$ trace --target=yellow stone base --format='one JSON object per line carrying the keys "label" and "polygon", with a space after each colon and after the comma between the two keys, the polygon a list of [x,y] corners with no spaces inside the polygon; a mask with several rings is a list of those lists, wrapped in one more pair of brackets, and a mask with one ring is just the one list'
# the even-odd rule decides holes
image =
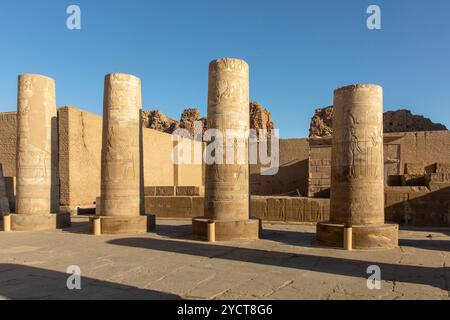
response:
{"label": "yellow stone base", "polygon": [[[362,225],[352,226],[353,249],[390,249],[398,247],[398,234],[399,228],[397,224],[385,224],[381,225]],[[330,246],[338,247],[342,248],[344,239],[344,225],[327,222],[319,222],[316,227],[316,239],[319,243]]]}
{"label": "yellow stone base", "polygon": [[58,213],[54,214],[35,215],[21,214],[11,214],[11,231],[38,231],[59,229],[66,228],[71,226],[71,221],[69,213]]}
{"label": "yellow stone base", "polygon": [[[154,215],[144,215],[140,216],[129,217],[125,216],[99,216],[101,220],[100,224],[101,226],[101,234],[142,234],[146,233],[155,229],[155,220],[156,220]],[[93,220],[99,217],[97,216],[95,217],[90,217],[89,226],[89,232],[93,235]]]}
{"label": "yellow stone base", "polygon": [[207,227],[208,221],[214,221],[215,225],[215,240],[218,241],[251,240],[259,239],[261,231],[261,223],[259,219],[251,218],[248,220],[234,221],[212,220],[202,217],[192,218],[192,227],[193,239],[198,240],[207,241]]}

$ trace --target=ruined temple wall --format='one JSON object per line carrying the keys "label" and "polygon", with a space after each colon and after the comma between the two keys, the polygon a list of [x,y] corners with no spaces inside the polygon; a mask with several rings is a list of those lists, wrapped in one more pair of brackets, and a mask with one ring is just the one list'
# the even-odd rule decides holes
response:
{"label": "ruined temple wall", "polygon": [[[66,106],[58,110],[59,155],[60,183],[60,204],[65,209],[76,212],[76,207],[93,207],[96,197],[100,195],[100,176],[102,125],[102,117],[71,106]],[[150,129],[143,128],[143,152],[144,186],[202,186],[204,179],[202,165],[196,164],[183,164],[175,166],[172,161],[172,154],[173,144],[171,135]],[[10,206],[14,205],[14,185],[16,149],[16,112],[0,113],[0,161],[3,165],[5,178]]]}
{"label": "ruined temple wall", "polygon": [[[427,131],[423,132],[417,132],[405,133],[403,137],[385,143],[385,150],[388,152],[387,156],[392,157],[396,155],[395,151],[398,150],[400,161],[398,168],[398,174],[405,174],[405,168],[407,163],[417,163],[423,164],[424,167],[436,163],[450,163],[450,131]],[[395,136],[398,134],[386,134],[386,137]],[[394,154],[390,153],[389,149],[393,150]],[[386,144],[391,145],[386,148]]]}
{"label": "ruined temple wall", "polygon": [[16,141],[17,121],[15,112],[6,112],[4,113],[0,113],[0,162],[3,166],[3,175],[4,173],[6,191],[11,211],[14,211],[15,207],[15,185],[16,165]]}
{"label": "ruined temple wall", "polygon": [[[408,174],[406,167],[412,164],[417,168],[425,168],[436,163],[450,163],[450,131],[427,131],[423,132],[391,133],[385,133],[384,144],[384,159],[385,183],[391,185],[400,185],[400,175]],[[319,138],[310,140],[309,177],[308,197],[329,197],[331,166],[331,138]]]}
{"label": "ruined temple wall", "polygon": [[193,155],[195,150],[199,150],[201,156],[203,148],[203,143],[192,140],[188,138],[182,138],[184,142],[180,142],[180,146],[187,142],[191,151],[191,157],[188,158],[190,163],[183,162],[178,164],[173,161],[174,149],[178,142],[173,141],[172,135],[143,127],[143,143],[144,175],[144,182],[145,186],[200,186],[204,185],[204,169],[202,164],[194,163],[194,159]]}
{"label": "ruined temple wall", "polygon": [[187,163],[180,163],[178,164],[174,163],[174,186],[204,186],[205,182],[205,167],[202,163],[202,158],[204,150],[205,150],[206,144],[200,141],[196,141],[189,138],[181,138],[180,145],[187,147],[187,150],[182,154],[188,155],[188,159]]}
{"label": "ruined temple wall", "polygon": [[[280,139],[279,143],[280,163],[279,171],[276,175],[262,176],[260,170],[262,165],[250,165],[250,190],[252,195],[281,195],[286,194],[298,195],[298,191],[303,196],[307,196],[308,186],[308,168],[309,148],[308,139]],[[268,167],[264,165],[263,167]]]}
{"label": "ruined temple wall", "polygon": [[17,128],[16,113],[14,112],[7,112],[3,113],[0,113],[0,162],[3,166],[4,175],[7,177],[15,176],[16,172],[16,132]]}
{"label": "ruined temple wall", "polygon": [[[313,223],[329,219],[329,199],[314,199],[303,197],[265,196],[251,196],[250,203],[250,215],[261,219],[267,221],[300,222]],[[204,196],[145,196],[145,205],[146,213],[151,213],[161,218],[187,218],[191,219],[202,215],[204,211]]]}
{"label": "ruined temple wall", "polygon": [[174,167],[172,161],[171,151],[173,147],[173,143],[171,137],[171,135],[154,130],[145,128],[143,128],[143,155],[144,177],[144,186],[169,186],[174,185]]}
{"label": "ruined temple wall", "polygon": [[93,204],[95,200],[95,196],[100,194],[100,172],[102,133],[102,120],[100,116],[82,110],[74,107],[63,107],[58,110],[58,115],[60,167],[60,194],[62,206],[89,206]]}
{"label": "ruined temple wall", "polygon": [[[450,227],[450,186],[433,192],[424,187],[385,187],[385,219],[402,225],[411,226]],[[328,220],[330,212],[330,199],[298,197],[270,196],[251,196],[250,214],[265,221],[276,221],[310,223],[315,223]],[[154,214],[162,218],[191,218],[203,215],[204,196],[199,196],[199,191],[191,193],[193,195],[174,196],[174,191],[168,192],[161,190],[158,192],[153,192],[145,197],[145,205],[146,213]]]}

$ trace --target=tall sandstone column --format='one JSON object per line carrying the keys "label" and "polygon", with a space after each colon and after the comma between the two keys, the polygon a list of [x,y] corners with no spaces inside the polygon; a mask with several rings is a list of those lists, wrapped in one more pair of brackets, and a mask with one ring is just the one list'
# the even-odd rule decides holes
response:
{"label": "tall sandstone column", "polygon": [[[126,74],[110,74],[105,77],[104,88],[103,129],[101,164],[101,188],[100,205],[101,233],[106,234],[124,234],[143,233],[147,232],[147,216],[141,216],[141,195],[140,120],[140,116],[142,104],[141,99],[141,82],[139,78]],[[93,227],[93,220],[91,220],[91,232]]]}
{"label": "tall sandstone column", "polygon": [[47,230],[70,225],[70,214],[59,214],[59,191],[58,158],[57,114],[56,109],[55,86],[54,80],[46,76],[30,74],[19,75],[18,94],[16,172],[17,176],[15,213],[11,218],[11,230]]}
{"label": "tall sandstone column", "polygon": [[[259,220],[249,218],[249,175],[248,152],[249,122],[249,66],[245,61],[234,59],[221,59],[210,62],[209,69],[208,111],[208,129],[218,129],[223,137],[224,144],[222,163],[218,163],[219,153],[216,148],[215,154],[216,162],[205,165],[205,202],[204,217],[193,218],[193,234],[196,239],[205,240],[207,236],[207,223],[215,222],[215,239],[219,241],[246,239],[257,239],[259,235]],[[214,140],[209,144],[218,142]]]}
{"label": "tall sandstone column", "polygon": [[342,246],[343,242],[343,230],[345,226],[353,228],[353,247],[362,249],[379,248],[390,248],[398,246],[398,226],[394,224],[385,224],[384,209],[384,170],[383,147],[383,89],[377,85],[362,84],[347,86],[334,91],[334,107],[332,153],[331,180],[330,222],[319,223],[317,227],[317,239],[326,244]]}

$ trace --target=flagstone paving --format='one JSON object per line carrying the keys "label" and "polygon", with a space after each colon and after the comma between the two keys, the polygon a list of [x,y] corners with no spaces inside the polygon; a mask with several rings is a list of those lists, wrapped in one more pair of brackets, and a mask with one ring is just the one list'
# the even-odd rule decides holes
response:
{"label": "flagstone paving", "polygon": [[[158,220],[157,233],[135,236],[105,236],[97,237],[86,234],[88,227],[87,217],[76,217],[71,228],[61,231],[0,233],[0,297],[4,299],[265,299],[450,299],[450,229],[400,229],[400,247],[393,250],[361,251],[346,251],[319,246],[314,243],[315,226],[298,224],[264,224],[263,239],[257,241],[205,243],[191,240],[190,220]],[[69,290],[66,285],[70,274],[66,273],[69,266],[78,266],[81,271],[81,290]],[[367,285],[369,275],[366,269],[372,265],[379,266],[381,273],[381,288],[370,290]]]}

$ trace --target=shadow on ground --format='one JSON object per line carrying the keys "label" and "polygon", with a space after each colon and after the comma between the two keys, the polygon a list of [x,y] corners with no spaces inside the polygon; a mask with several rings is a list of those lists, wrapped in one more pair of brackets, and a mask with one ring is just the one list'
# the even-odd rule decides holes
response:
{"label": "shadow on ground", "polygon": [[156,228],[156,234],[163,237],[179,239],[192,239],[192,228],[191,223],[182,225],[174,225],[157,223]]}
{"label": "shadow on ground", "polygon": [[97,299],[126,300],[132,299],[141,300],[176,300],[181,299],[179,296],[161,292],[133,287],[121,284],[98,280],[82,276],[81,281],[81,290],[68,290],[66,283],[70,274],[28,266],[16,264],[0,264],[0,296],[9,299],[17,299],[26,300],[30,299],[63,300]]}
{"label": "shadow on ground", "polygon": [[285,230],[281,230],[267,229],[268,228],[262,230],[262,239],[269,240],[289,245],[307,247],[319,247],[315,243],[315,238],[316,234],[312,232],[304,232]]}
{"label": "shadow on ground", "polygon": [[[315,238],[315,233],[309,232],[303,232],[284,230],[275,230],[265,228],[262,232],[262,239],[269,240],[290,245],[300,246],[307,247],[318,247],[312,244]],[[156,227],[156,234],[163,237],[174,239],[192,239],[192,224],[175,225],[165,224],[158,223]]]}
{"label": "shadow on ground", "polygon": [[446,240],[428,239],[423,240],[409,239],[400,239],[399,242],[400,246],[408,247],[412,247],[422,249],[432,250],[439,251],[450,251],[450,241]]}
{"label": "shadow on ground", "polygon": [[332,257],[271,251],[248,248],[234,247],[216,244],[198,243],[161,239],[139,238],[124,238],[107,241],[111,244],[129,247],[141,248],[160,251],[211,258],[216,258],[228,260],[304,270],[339,275],[368,279],[367,268],[370,265],[378,265],[382,271],[382,279],[385,281],[410,283],[434,286],[443,290],[448,290],[449,284],[446,279],[446,273],[450,272],[448,267],[432,267],[405,265],[348,259]]}

